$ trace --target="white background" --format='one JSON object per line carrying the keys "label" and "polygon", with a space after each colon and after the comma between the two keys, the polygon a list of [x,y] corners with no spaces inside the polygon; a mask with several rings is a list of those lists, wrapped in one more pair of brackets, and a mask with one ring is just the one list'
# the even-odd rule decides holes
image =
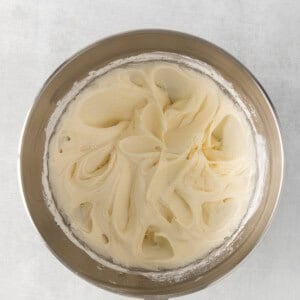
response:
{"label": "white background", "polygon": [[68,1],[0,0],[0,299],[52,300],[57,299],[125,299],[92,286],[76,276],[64,267],[52,256],[31,224],[23,206],[18,187],[16,170],[18,141],[25,116],[42,84],[55,68],[75,52],[98,39],[126,30],[146,28],[161,28],[178,30],[202,37],[220,46],[235,56],[253,72],[266,89],[276,108],[281,122],[287,163],[284,189],[278,211],[270,229],[264,239],[248,258],[231,274],[221,281],[201,292],[183,297],[185,299],[300,299],[300,158],[300,2],[291,0],[265,1],[165,1],[136,0],[132,1]]}

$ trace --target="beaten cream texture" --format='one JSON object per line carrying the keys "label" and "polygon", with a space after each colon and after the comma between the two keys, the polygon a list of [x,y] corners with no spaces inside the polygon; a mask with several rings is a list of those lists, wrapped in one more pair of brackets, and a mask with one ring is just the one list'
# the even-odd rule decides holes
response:
{"label": "beaten cream texture", "polygon": [[92,82],[70,104],[60,120],[49,143],[49,182],[58,208],[70,224],[74,234],[96,253],[127,267],[138,267],[148,269],[169,269],[185,265],[203,256],[219,245],[234,232],[246,212],[252,192],[252,181],[255,163],[254,146],[250,128],[245,117],[211,79],[192,70],[168,62],[149,62],[131,65],[113,70]]}

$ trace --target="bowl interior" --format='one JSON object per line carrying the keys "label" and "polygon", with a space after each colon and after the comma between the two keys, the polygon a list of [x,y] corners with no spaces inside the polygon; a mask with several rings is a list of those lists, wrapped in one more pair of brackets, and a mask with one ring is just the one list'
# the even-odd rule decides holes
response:
{"label": "bowl interior", "polygon": [[[246,68],[231,56],[219,48],[204,40],[181,33],[157,30],[131,32],[114,36],[96,43],[78,53],[57,69],[47,81],[38,96],[27,119],[22,137],[20,153],[20,180],[23,193],[29,213],[37,229],[51,250],[59,260],[76,273],[87,280],[99,286],[115,292],[136,295],[178,295],[202,289],[228,272],[242,260],[255,246],[265,230],[275,209],[282,183],[283,167],[283,154],[281,138],[275,114],[265,93],[259,84]],[[234,242],[234,252],[220,261],[217,265],[203,273],[195,272],[191,277],[175,283],[168,281],[157,282],[139,274],[126,274],[104,266],[99,267],[99,263],[94,260],[82,250],[72,243],[55,222],[44,200],[42,181],[43,158],[45,141],[45,129],[58,101],[69,91],[74,83],[86,77],[90,71],[96,70],[117,59],[154,51],[172,52],[191,57],[205,62],[218,70],[223,77],[230,82],[243,99],[246,106],[254,115],[253,122],[257,132],[265,138],[268,154],[264,191],[260,205],[239,236]]]}

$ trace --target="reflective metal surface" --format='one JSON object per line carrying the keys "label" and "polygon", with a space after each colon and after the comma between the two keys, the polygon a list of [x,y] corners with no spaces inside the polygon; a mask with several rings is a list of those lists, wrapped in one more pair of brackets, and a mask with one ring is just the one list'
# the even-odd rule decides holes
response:
{"label": "reflective metal surface", "polygon": [[[281,188],[283,175],[283,153],[281,137],[274,111],[263,89],[247,69],[231,56],[221,49],[202,39],[181,33],[159,30],[144,30],[120,34],[98,42],[76,54],[55,71],[45,84],[38,96],[28,116],[24,129],[21,142],[19,167],[21,187],[28,210],[33,222],[50,249],[58,259],[74,272],[80,276],[98,286],[115,292],[139,296],[164,295],[171,296],[189,293],[204,288],[227,273],[241,261],[253,248],[258,242],[266,228],[275,210]],[[215,267],[202,274],[195,273],[191,278],[177,283],[155,282],[141,275],[123,274],[104,266],[98,268],[99,263],[90,258],[86,253],[73,244],[56,224],[52,215],[48,209],[44,200],[41,179],[45,138],[45,130],[50,116],[55,108],[56,104],[72,86],[74,82],[83,79],[89,71],[97,69],[116,59],[151,51],[161,51],[178,53],[204,61],[219,71],[224,78],[231,82],[236,90],[244,98],[246,107],[252,107],[256,113],[255,124],[256,130],[266,139],[269,153],[267,175],[263,199],[254,216],[250,219],[238,240],[234,242],[235,252]]]}

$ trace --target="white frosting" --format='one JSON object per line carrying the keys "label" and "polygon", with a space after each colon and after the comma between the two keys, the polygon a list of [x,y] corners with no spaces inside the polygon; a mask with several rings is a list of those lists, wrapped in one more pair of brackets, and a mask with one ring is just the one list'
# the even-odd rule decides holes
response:
{"label": "white frosting", "polygon": [[[233,241],[237,240],[245,225],[255,212],[261,201],[267,163],[268,157],[267,157],[265,140],[261,135],[257,133],[253,120],[256,120],[255,110],[248,106],[246,107],[242,99],[232,86],[232,84],[224,79],[215,69],[203,62],[186,56],[168,52],[150,52],[124,58],[114,61],[95,71],[91,71],[86,78],[78,82],[75,82],[71,90],[61,100],[57,102],[57,106],[50,119],[47,127],[45,131],[46,135],[45,148],[43,162],[42,184],[43,182],[45,200],[57,224],[74,244],[83,250],[98,263],[99,272],[104,267],[112,268],[121,274],[132,274],[145,276],[154,281],[165,281],[178,282],[196,274],[198,279],[201,279],[201,274],[211,269],[234,251]],[[205,256],[186,266],[170,270],[155,271],[139,270],[132,268],[123,267],[96,253],[92,250],[82,241],[76,237],[69,225],[62,217],[53,198],[48,176],[48,156],[49,143],[58,122],[67,107],[80,91],[96,78],[115,68],[124,66],[130,63],[148,62],[149,61],[167,61],[186,66],[213,79],[230,98],[239,110],[245,115],[250,127],[252,131],[255,148],[257,168],[253,180],[253,185],[255,189],[247,211],[236,231],[221,244]]]}
{"label": "white frosting", "polygon": [[[61,118],[46,150],[49,154],[48,169],[46,163],[43,180],[47,191],[48,183],[47,176],[49,171],[50,186],[58,208],[65,216],[70,224],[74,235],[85,243],[94,252],[124,266],[151,269],[170,269],[185,265],[205,255],[225,241],[238,227],[247,210],[253,190],[253,176],[256,167],[254,141],[250,127],[245,116],[210,78],[182,66],[165,62],[148,62],[116,69],[98,78],[78,94]],[[56,121],[70,101],[66,101],[55,116]]]}

